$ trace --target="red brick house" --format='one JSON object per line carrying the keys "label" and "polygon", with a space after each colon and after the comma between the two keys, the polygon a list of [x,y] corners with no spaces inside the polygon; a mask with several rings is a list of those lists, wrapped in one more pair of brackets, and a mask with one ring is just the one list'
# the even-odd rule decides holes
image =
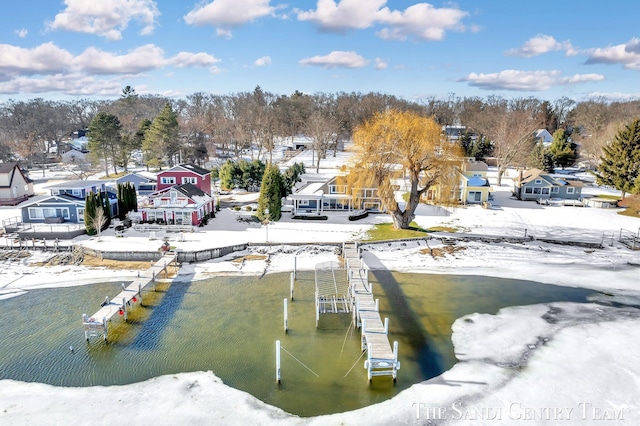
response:
{"label": "red brick house", "polygon": [[161,192],[176,185],[191,184],[198,188],[207,194],[211,196],[211,180],[210,171],[198,166],[190,164],[181,164],[164,171],[159,172],[157,176],[157,182],[156,191]]}

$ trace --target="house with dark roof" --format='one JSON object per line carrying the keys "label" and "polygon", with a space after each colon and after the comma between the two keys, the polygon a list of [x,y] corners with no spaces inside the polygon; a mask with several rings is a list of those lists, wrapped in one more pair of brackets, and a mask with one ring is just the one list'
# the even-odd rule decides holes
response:
{"label": "house with dark roof", "polygon": [[211,184],[211,180],[210,171],[198,166],[190,164],[180,164],[169,169],[162,171],[157,174],[157,185],[156,190],[160,192],[177,185],[187,184],[191,184],[199,188],[208,195],[212,195]]}
{"label": "house with dark roof", "polygon": [[186,183],[162,189],[151,195],[145,200],[139,202],[138,211],[141,216],[142,221],[168,224],[185,225],[198,225],[206,218],[210,217],[214,211],[215,207],[215,202],[214,198],[193,183]]}
{"label": "house with dark roof", "polygon": [[516,179],[514,179],[514,188],[513,192],[516,197],[521,200],[546,200],[556,198],[560,199],[577,200],[582,198],[581,190],[582,192],[583,182],[575,178],[568,176],[554,176],[546,173],[538,169],[522,170]]}
{"label": "house with dark roof", "polygon": [[16,205],[26,200],[35,194],[32,180],[24,173],[17,163],[0,163],[0,205]]}
{"label": "house with dark roof", "polygon": [[157,177],[155,174],[142,172],[134,172],[123,176],[116,179],[114,183],[116,188],[118,184],[122,184],[129,183],[133,185],[139,195],[148,195],[156,192],[157,188]]}

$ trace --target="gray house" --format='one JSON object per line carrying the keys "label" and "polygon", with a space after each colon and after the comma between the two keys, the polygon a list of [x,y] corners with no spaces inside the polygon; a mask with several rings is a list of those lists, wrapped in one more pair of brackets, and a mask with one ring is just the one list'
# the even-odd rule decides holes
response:
{"label": "gray house", "polygon": [[77,180],[64,182],[49,186],[50,195],[43,195],[34,197],[26,203],[21,204],[21,214],[23,223],[61,223],[65,222],[76,223],[84,223],[84,217],[85,197],[91,192],[97,193],[105,192],[109,201],[111,216],[114,217],[117,215],[117,200],[115,194],[107,191],[105,181],[97,180]]}
{"label": "gray house", "polygon": [[157,183],[157,177],[153,174],[150,173],[146,174],[142,172],[133,172],[135,173],[130,173],[115,180],[115,184],[121,184],[130,183],[134,186],[136,190],[139,195],[148,195],[153,193],[156,191]]}
{"label": "gray house", "polygon": [[519,176],[514,180],[514,188],[513,192],[516,197],[521,200],[541,200],[557,198],[559,199],[578,200],[582,198],[582,192],[583,183],[577,179],[567,176],[558,177],[546,173],[538,169],[532,169],[519,172]]}

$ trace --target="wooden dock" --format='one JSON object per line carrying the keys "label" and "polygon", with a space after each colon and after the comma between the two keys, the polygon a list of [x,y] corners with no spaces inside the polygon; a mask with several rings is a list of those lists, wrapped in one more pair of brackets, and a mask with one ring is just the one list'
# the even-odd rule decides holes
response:
{"label": "wooden dock", "polygon": [[383,324],[379,312],[379,301],[374,299],[372,288],[368,280],[368,273],[366,265],[362,262],[356,243],[345,243],[343,247],[343,255],[348,275],[350,292],[352,296],[354,322],[356,326],[361,328],[361,347],[363,351],[367,350],[367,359],[364,364],[364,368],[367,369],[369,382],[375,376],[391,376],[395,383],[397,376],[397,371],[401,368],[398,359],[398,343],[394,342],[392,349],[388,339],[388,317]]}
{"label": "wooden dock", "polygon": [[156,279],[164,272],[168,276],[168,267],[173,263],[177,262],[177,258],[175,253],[166,253],[161,259],[156,262],[151,264],[149,269],[139,274],[138,278],[134,279],[128,286],[122,285],[122,290],[118,295],[111,299],[107,298],[101,303],[101,307],[96,313],[90,316],[84,313],[82,317],[85,340],[89,341],[93,337],[102,337],[106,343],[108,335],[108,324],[116,316],[122,316],[125,321],[128,319],[128,311],[137,303],[142,304],[142,290],[152,283],[154,291]]}

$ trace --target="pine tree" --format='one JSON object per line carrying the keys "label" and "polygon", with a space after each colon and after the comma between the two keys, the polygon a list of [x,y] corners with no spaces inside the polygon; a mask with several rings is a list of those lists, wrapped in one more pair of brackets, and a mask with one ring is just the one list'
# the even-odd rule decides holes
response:
{"label": "pine tree", "polygon": [[84,221],[86,230],[88,235],[96,235],[96,230],[94,226],[94,220],[96,212],[96,200],[95,193],[91,192],[86,196],[85,200]]}
{"label": "pine tree", "polygon": [[628,193],[640,193],[640,179],[638,179],[640,172],[640,120],[636,119],[617,133],[614,139],[610,144],[603,148],[604,155],[600,159],[600,163],[597,168],[596,177],[598,185],[610,186],[622,191],[622,199]]}
{"label": "pine tree", "polygon": [[144,133],[142,144],[146,164],[153,167],[161,168],[166,158],[170,166],[174,166],[174,155],[179,151],[177,114],[173,110],[170,104],[166,103],[162,111],[153,121],[150,127]]}
{"label": "pine tree", "polygon": [[[281,194],[282,182],[282,176],[277,166],[270,164],[267,167],[263,176],[258,203],[257,217],[262,221],[266,220],[275,221],[279,220],[281,216],[282,200]],[[266,213],[266,209],[268,209],[268,214]]]}
{"label": "pine tree", "polygon": [[553,140],[548,151],[552,158],[554,167],[558,167],[565,168],[573,165],[577,159],[577,145],[571,142],[569,136],[564,129],[557,129],[553,135]]}

